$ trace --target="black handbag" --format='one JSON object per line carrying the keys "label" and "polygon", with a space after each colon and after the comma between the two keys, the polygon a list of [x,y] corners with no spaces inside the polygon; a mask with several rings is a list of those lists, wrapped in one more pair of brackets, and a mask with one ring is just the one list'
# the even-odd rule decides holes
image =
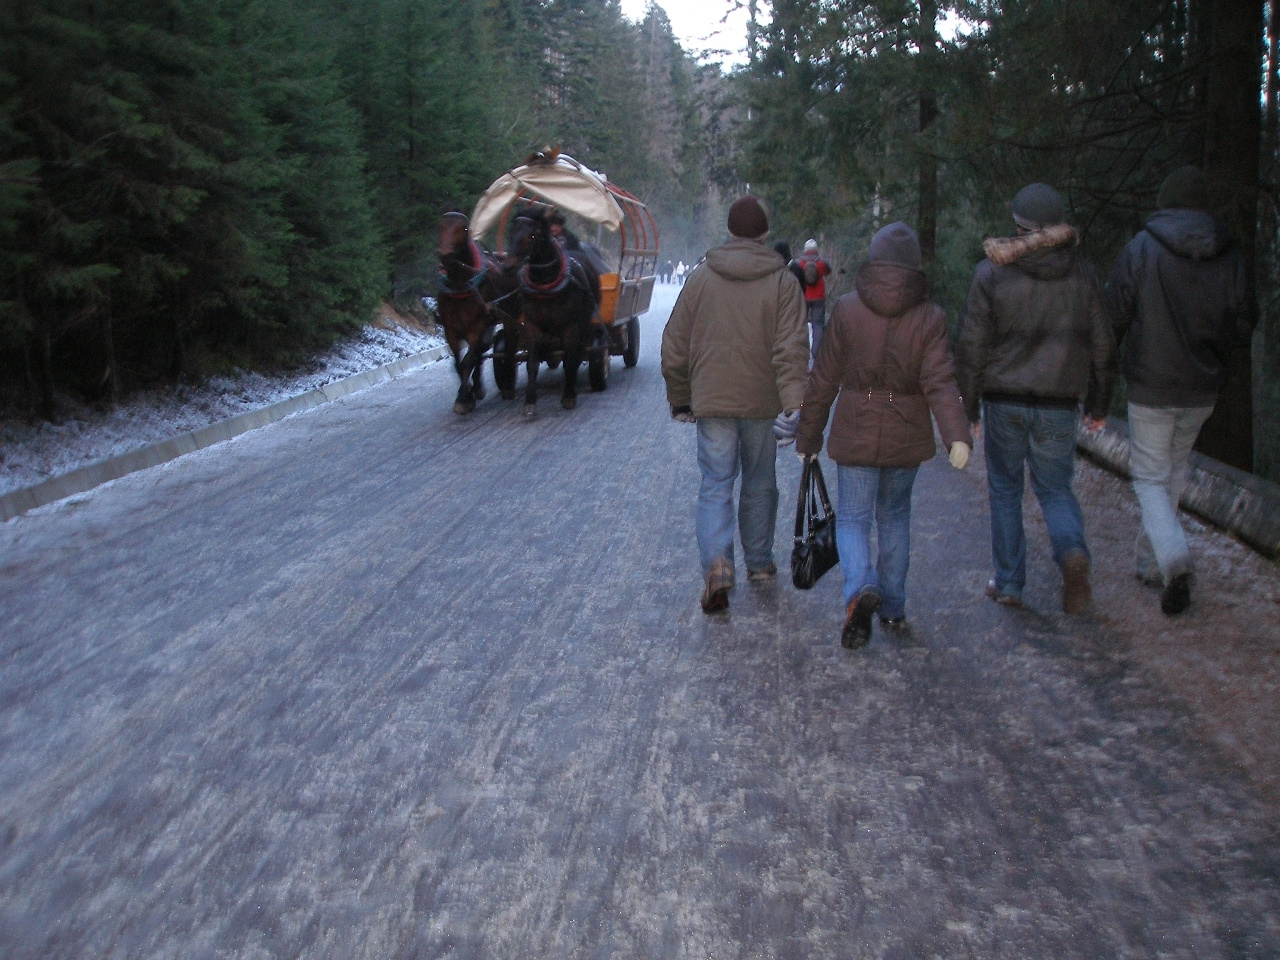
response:
{"label": "black handbag", "polygon": [[793,584],[797,589],[806,590],[812,588],[826,572],[838,563],[838,553],[835,536],[835,516],[831,506],[820,466],[816,457],[805,460],[799,489],[791,563]]}

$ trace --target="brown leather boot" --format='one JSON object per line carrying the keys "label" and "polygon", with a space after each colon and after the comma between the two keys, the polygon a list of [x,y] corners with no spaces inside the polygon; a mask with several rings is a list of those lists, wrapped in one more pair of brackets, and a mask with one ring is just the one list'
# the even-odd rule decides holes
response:
{"label": "brown leather boot", "polygon": [[856,649],[866,644],[870,640],[872,625],[872,617],[881,605],[881,596],[873,590],[863,590],[847,607],[846,619],[841,636],[841,645],[846,649]]}
{"label": "brown leather boot", "polygon": [[727,558],[720,557],[715,560],[707,574],[703,593],[701,599],[701,605],[704,612],[709,614],[728,610],[728,595],[734,586],[734,568]]}

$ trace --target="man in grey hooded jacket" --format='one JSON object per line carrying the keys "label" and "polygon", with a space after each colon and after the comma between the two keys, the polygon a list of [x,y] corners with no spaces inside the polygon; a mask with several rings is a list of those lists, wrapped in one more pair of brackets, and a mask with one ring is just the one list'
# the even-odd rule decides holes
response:
{"label": "man in grey hooded jacket", "polygon": [[1172,617],[1190,605],[1191,569],[1186,539],[1176,515],[1190,450],[1215,404],[1225,376],[1225,361],[1232,350],[1248,342],[1255,316],[1243,260],[1225,224],[1207,212],[1208,184],[1200,170],[1188,165],[1168,175],[1157,198],[1158,210],[1120,255],[1105,291],[1117,341],[1124,340],[1122,369],[1127,383],[1132,478],[1143,518],[1137,546],[1137,574],[1144,582],[1163,587],[1162,610]]}
{"label": "man in grey hooded jacket", "polygon": [[704,262],[694,268],[683,288],[662,336],[662,369],[672,416],[682,422],[697,423],[701,483],[696,514],[697,535],[704,579],[703,610],[709,613],[725,610],[734,584],[734,484],[742,473],[737,520],[750,580],[765,579],[777,574],[772,551],[777,511],[776,446],[772,431],[773,420],[783,411],[798,411],[804,398],[808,369],[808,342],[800,285],[775,252],[761,242],[768,231],[767,215],[757,199],[746,195],[734,202],[727,217],[731,241],[709,251]]}

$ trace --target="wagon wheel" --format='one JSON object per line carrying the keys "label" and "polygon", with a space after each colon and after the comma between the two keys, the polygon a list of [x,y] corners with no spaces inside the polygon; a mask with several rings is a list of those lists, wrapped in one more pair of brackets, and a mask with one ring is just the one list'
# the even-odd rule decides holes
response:
{"label": "wagon wheel", "polygon": [[632,368],[636,366],[639,358],[640,324],[638,317],[631,317],[626,324],[626,345],[622,354],[625,368]]}
{"label": "wagon wheel", "polygon": [[610,364],[610,356],[607,336],[599,344],[591,349],[588,358],[588,377],[591,388],[594,392],[602,392],[607,389]]}
{"label": "wagon wheel", "polygon": [[498,334],[495,340],[493,350],[493,373],[496,384],[503,398],[509,400],[514,398],[517,363],[513,349],[508,349],[507,338],[505,331]]}

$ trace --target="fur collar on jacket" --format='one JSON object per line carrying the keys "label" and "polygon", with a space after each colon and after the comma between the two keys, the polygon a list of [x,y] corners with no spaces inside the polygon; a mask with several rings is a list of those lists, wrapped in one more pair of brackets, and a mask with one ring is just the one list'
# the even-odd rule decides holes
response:
{"label": "fur collar on jacket", "polygon": [[1003,238],[987,238],[983,244],[983,250],[988,259],[996,266],[1005,266],[1040,250],[1078,244],[1079,238],[1074,228],[1066,224],[1057,224],[1019,236]]}

